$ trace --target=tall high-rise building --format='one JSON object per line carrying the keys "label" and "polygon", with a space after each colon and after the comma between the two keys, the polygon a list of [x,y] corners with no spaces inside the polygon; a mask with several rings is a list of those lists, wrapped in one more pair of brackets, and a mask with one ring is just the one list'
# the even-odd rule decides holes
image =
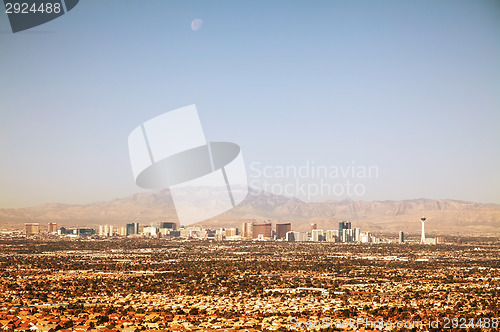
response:
{"label": "tall high-rise building", "polygon": [[226,228],[224,232],[224,236],[229,237],[233,237],[237,235],[237,228]]}
{"label": "tall high-rise building", "polygon": [[253,236],[253,222],[244,222],[242,226],[242,237],[245,238],[252,238]]}
{"label": "tall high-rise building", "polygon": [[40,224],[38,223],[25,223],[25,230],[26,236],[30,236],[37,235],[40,233]]}
{"label": "tall high-rise building", "polygon": [[57,223],[48,223],[48,233],[51,234],[57,233]]}
{"label": "tall high-rise building", "polygon": [[353,241],[356,242],[361,242],[361,232],[360,228],[354,228],[354,232],[353,236],[354,234]]}
{"label": "tall high-rise building", "polygon": [[426,219],[427,218],[423,217],[421,219],[422,232],[421,230],[421,244],[425,244],[426,242],[425,234],[425,230],[424,226]]}
{"label": "tall high-rise building", "polygon": [[404,233],[403,231],[399,231],[399,243],[404,243]]}
{"label": "tall high-rise building", "polygon": [[364,243],[369,243],[373,242],[372,239],[373,241],[372,234],[370,232],[366,232],[366,233],[361,234],[361,242]]}
{"label": "tall high-rise building", "polygon": [[355,234],[355,230],[350,228],[345,230],[344,229],[346,236],[344,242],[354,242]]}
{"label": "tall high-rise building", "polygon": [[351,222],[344,221],[340,221],[342,222],[339,222],[339,231],[340,241],[343,242],[348,242],[344,237],[345,232],[344,231],[344,230],[351,229]]}
{"label": "tall high-rise building", "polygon": [[319,229],[313,229],[312,232],[312,241],[316,242],[323,241],[324,235],[324,234],[323,230]]}
{"label": "tall high-rise building", "polygon": [[157,236],[158,232],[158,228],[151,226],[147,227],[144,227],[143,230],[143,235],[149,236],[153,236],[151,237]]}
{"label": "tall high-rise building", "polygon": [[253,227],[253,232],[252,237],[254,238],[258,238],[259,236],[260,235],[265,238],[270,238],[272,235],[272,231],[271,224],[270,222],[268,223],[258,224],[254,224]]}
{"label": "tall high-rise building", "polygon": [[337,242],[338,240],[338,230],[326,230],[325,235],[325,241],[330,242]]}
{"label": "tall high-rise building", "polygon": [[117,234],[120,236],[126,236],[127,234],[127,228],[126,226],[122,226],[117,228]]}
{"label": "tall high-rise building", "polygon": [[139,229],[139,223],[127,223],[126,226],[126,236],[138,235],[140,234]]}
{"label": "tall high-rise building", "polygon": [[303,232],[289,231],[286,235],[286,241],[293,242],[303,242],[308,241],[308,234],[307,232]]}
{"label": "tall high-rise building", "polygon": [[139,223],[128,223],[126,226],[126,235],[129,236],[134,235],[138,235],[139,233]]}
{"label": "tall high-rise building", "polygon": [[224,236],[225,230],[222,228],[218,228],[220,229],[217,229],[214,235],[214,240],[217,241],[223,241],[225,234]]}
{"label": "tall high-rise building", "polygon": [[290,231],[291,231],[291,223],[283,223],[279,224],[276,224],[276,238],[279,239],[285,239],[286,237],[286,233]]}
{"label": "tall high-rise building", "polygon": [[311,234],[313,230],[317,229],[317,224],[315,223],[311,223]]}
{"label": "tall high-rise building", "polygon": [[99,228],[99,236],[113,236],[114,232],[113,227],[112,225],[100,225]]}

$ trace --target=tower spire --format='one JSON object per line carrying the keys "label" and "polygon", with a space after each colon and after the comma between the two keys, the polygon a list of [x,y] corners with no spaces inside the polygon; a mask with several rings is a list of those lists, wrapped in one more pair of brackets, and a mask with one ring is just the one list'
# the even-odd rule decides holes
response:
{"label": "tower spire", "polygon": [[421,244],[425,244],[426,242],[425,234],[425,230],[424,226],[426,219],[427,218],[423,217],[421,219],[422,228],[421,237]]}

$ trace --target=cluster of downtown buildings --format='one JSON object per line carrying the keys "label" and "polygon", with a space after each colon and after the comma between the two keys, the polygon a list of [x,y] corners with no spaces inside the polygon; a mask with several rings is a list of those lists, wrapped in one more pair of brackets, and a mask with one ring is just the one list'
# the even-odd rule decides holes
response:
{"label": "cluster of downtown buildings", "polygon": [[291,230],[291,223],[277,223],[274,232],[271,223],[266,223],[260,224],[252,222],[243,223],[243,230],[242,237],[263,240],[279,240],[291,242],[303,242],[307,241],[320,242],[324,241],[329,242],[342,242],[346,243],[355,242],[372,243],[380,242],[380,239],[375,237],[369,232],[361,232],[360,228],[351,228],[351,222],[341,221],[338,229],[330,229],[328,230],[318,229],[317,224],[312,223],[309,232],[300,232]]}
{"label": "cluster of downtown buildings", "polygon": [[[292,231],[292,223],[275,223],[275,228],[271,222],[257,222],[253,221],[243,222],[241,230],[237,228],[231,228],[207,229],[200,226],[182,226],[178,228],[176,223],[171,221],[161,221],[159,222],[151,222],[148,226],[137,223],[129,223],[124,226],[118,227],[111,225],[100,225],[98,229],[90,228],[68,228],[62,227],[58,229],[56,223],[48,223],[48,234],[70,237],[95,236],[105,237],[116,236],[139,236],[165,238],[182,238],[220,241],[225,240],[248,240],[302,242],[308,241],[321,242],[364,243],[379,243],[381,239],[374,236],[369,232],[361,232],[361,228],[352,228],[351,222],[345,221],[339,222],[338,229],[319,230],[316,223],[311,223],[309,232]],[[41,235],[40,223],[25,223],[25,235],[28,237]],[[404,242],[404,234],[400,232],[399,242]]]}

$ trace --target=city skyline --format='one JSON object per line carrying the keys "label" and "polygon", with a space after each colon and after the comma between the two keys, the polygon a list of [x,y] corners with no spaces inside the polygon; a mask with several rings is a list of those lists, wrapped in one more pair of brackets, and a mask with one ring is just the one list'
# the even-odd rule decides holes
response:
{"label": "city skyline", "polygon": [[[311,224],[310,231],[302,232],[293,227],[291,222],[265,220],[257,221],[243,221],[240,227],[231,227],[225,226],[213,228],[203,226],[198,224],[188,225],[181,225],[174,221],[153,221],[145,223],[134,222],[123,225],[114,223],[101,225],[94,227],[86,225],[63,225],[58,230],[57,223],[51,222],[45,223],[24,223],[24,232],[20,232],[18,227],[3,231],[3,236],[22,237],[29,239],[57,239],[72,238],[87,239],[91,238],[98,239],[113,237],[124,238],[124,237],[178,240],[181,239],[219,241],[268,241],[350,243],[362,244],[367,243],[391,243],[396,242],[391,237],[391,232],[382,231],[380,235],[375,236],[372,231],[356,227],[352,228],[352,221],[345,221],[333,222],[324,229],[318,229],[315,223]],[[413,240],[413,243],[428,244],[438,244],[448,243],[443,236],[425,239],[422,232],[422,240]],[[398,231],[398,243],[405,243],[403,231]],[[338,223],[338,229],[334,228]],[[445,235],[450,236],[447,232]]]}
{"label": "city skyline", "polygon": [[[377,168],[376,177],[327,177],[328,185],[343,184],[348,180],[363,187],[362,195],[349,196],[342,192],[302,192],[300,185],[321,184],[320,179],[305,177],[289,192],[307,202],[348,199],[369,201],[423,198],[448,199],[500,204],[500,157],[498,153],[500,104],[497,91],[500,87],[500,8],[496,1],[436,1],[431,3],[386,1],[368,2],[219,2],[217,6],[201,1],[104,3],[97,1],[82,1],[73,10],[57,19],[27,31],[12,34],[5,14],[0,15],[0,42],[5,50],[0,55],[0,98],[2,102],[0,142],[0,208],[15,208],[47,203],[85,204],[139,193],[132,176],[127,148],[128,133],[139,124],[169,110],[196,103],[207,140],[237,142],[243,150],[249,178],[263,186],[264,179],[280,188],[296,181],[292,178],[267,178],[250,169],[250,165],[299,168],[308,162],[317,166],[345,168],[351,165]],[[192,30],[191,23],[197,18],[204,23]]]}

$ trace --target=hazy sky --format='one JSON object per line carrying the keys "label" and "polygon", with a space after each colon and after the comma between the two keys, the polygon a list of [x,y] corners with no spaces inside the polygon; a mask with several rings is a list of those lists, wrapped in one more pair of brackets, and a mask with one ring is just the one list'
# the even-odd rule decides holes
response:
{"label": "hazy sky", "polygon": [[[128,154],[127,139],[130,132],[142,122],[170,110],[196,103],[207,140],[236,142],[242,147],[250,182],[288,183],[294,179],[264,179],[256,169],[319,165],[327,167],[377,167],[377,177],[327,178],[328,183],[342,184],[349,180],[364,187],[364,193],[351,199],[375,200],[424,198],[445,198],[500,203],[500,2],[496,1],[149,1],[83,0],[72,11],[53,21],[30,30],[13,34],[3,9],[0,16],[0,207],[20,207],[49,202],[82,203],[115,198],[143,191],[134,184]],[[347,195],[326,195],[309,196],[309,200],[340,199]],[[300,184],[317,183],[320,179],[308,175],[300,179]],[[191,22],[199,17],[204,23],[197,31],[192,31]],[[302,192],[295,195],[307,200]]]}

